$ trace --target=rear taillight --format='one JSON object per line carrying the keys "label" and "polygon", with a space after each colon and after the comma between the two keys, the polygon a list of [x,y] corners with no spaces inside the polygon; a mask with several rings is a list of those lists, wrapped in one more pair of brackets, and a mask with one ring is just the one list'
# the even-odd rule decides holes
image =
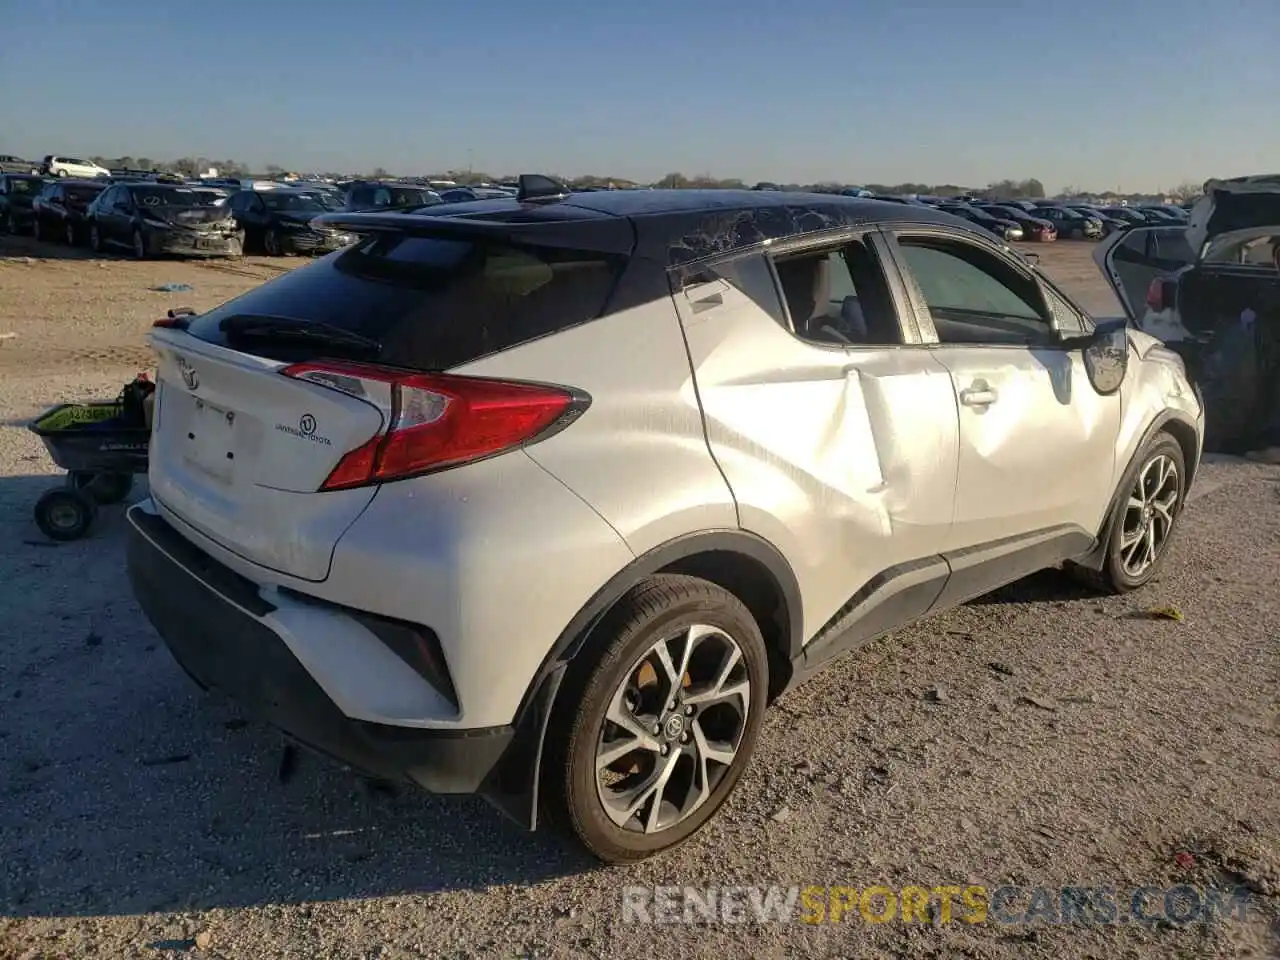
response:
{"label": "rear taillight", "polygon": [[590,398],[562,387],[442,374],[422,374],[359,363],[322,361],[294,364],[281,370],[282,375],[348,394],[380,407],[384,416],[384,430],[344,455],[319,489],[336,490],[408,478],[482,459],[529,443],[563,427],[584,410]]}

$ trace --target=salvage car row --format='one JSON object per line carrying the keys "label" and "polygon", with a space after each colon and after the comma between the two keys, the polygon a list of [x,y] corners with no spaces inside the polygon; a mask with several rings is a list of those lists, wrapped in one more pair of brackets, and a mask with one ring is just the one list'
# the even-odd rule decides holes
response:
{"label": "salvage car row", "polygon": [[1189,214],[1187,209],[1173,204],[1156,204],[1136,206],[1110,206],[1059,199],[1023,200],[994,200],[968,197],[955,198],[874,196],[875,199],[932,207],[968,220],[1003,240],[1045,242],[1061,239],[1096,240],[1117,232],[1139,226],[1185,226]]}
{"label": "salvage car row", "polygon": [[332,252],[355,239],[348,234],[312,225],[311,220],[322,213],[373,210],[407,210],[510,194],[495,189],[463,188],[439,193],[417,184],[386,181],[353,181],[341,189],[330,184],[280,184],[269,181],[187,181],[179,177],[111,177],[46,179],[34,174],[0,174],[0,228],[11,234],[30,232],[36,239],[60,241],[73,246],[88,244],[94,251],[123,250],[139,259],[168,254],[195,256],[236,256],[252,251],[273,255]]}
{"label": "salvage car row", "polygon": [[[437,191],[416,182],[354,181],[344,184],[227,179],[188,181],[176,176],[124,176],[45,179],[34,173],[0,174],[0,227],[10,233],[31,231],[37,239],[59,240],[72,245],[89,244],[96,251],[123,250],[138,258],[167,254],[199,256],[237,256],[250,251],[271,255],[328,253],[353,240],[343,232],[314,226],[311,220],[323,213],[378,210],[408,212],[440,204],[509,198],[515,194],[506,187],[457,187]],[[1138,226],[1178,226],[1186,223],[1187,210],[1173,205],[1107,207],[1061,200],[993,200],[969,197],[948,198],[876,196],[882,200],[936,209],[959,217],[1005,241],[1047,242],[1062,239],[1098,240],[1107,235]]]}

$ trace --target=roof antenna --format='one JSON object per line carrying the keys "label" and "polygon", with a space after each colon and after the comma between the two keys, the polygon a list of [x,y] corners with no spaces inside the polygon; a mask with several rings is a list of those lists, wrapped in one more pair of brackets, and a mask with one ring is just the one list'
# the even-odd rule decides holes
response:
{"label": "roof antenna", "polygon": [[523,174],[518,177],[518,183],[517,202],[524,203],[553,202],[563,199],[569,195],[570,191],[566,185],[548,176],[535,174]]}

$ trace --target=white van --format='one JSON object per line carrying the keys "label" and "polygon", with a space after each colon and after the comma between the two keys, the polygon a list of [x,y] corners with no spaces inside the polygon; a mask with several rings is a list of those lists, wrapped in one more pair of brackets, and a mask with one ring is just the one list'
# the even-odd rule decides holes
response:
{"label": "white van", "polygon": [[71,177],[87,179],[110,176],[109,170],[90,161],[62,156],[47,155],[43,160],[40,171],[43,175],[61,178]]}

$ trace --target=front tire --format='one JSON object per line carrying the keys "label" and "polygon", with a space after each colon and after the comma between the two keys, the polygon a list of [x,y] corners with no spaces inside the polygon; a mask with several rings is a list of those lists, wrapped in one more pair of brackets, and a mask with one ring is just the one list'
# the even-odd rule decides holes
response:
{"label": "front tire", "polygon": [[104,247],[101,236],[100,229],[96,223],[90,225],[89,235],[90,239],[90,247],[94,253],[99,254],[104,253]]}
{"label": "front tire", "polygon": [[38,242],[43,242],[44,238],[40,220],[37,216],[32,223],[32,235],[34,240]]}
{"label": "front tire", "polygon": [[134,260],[143,260],[147,258],[148,253],[145,238],[140,230],[134,229],[132,236],[132,252]]}
{"label": "front tire", "polygon": [[77,246],[78,237],[74,222],[68,220],[65,225],[64,238],[68,246],[73,247]]}
{"label": "front tire", "polygon": [[264,253],[269,256],[276,257],[283,256],[284,253],[282,241],[280,235],[276,229],[270,228],[264,233],[263,240]]}
{"label": "front tire", "polygon": [[1164,562],[1185,503],[1186,489],[1185,458],[1180,444],[1169,433],[1161,432],[1155,436],[1125,476],[1111,519],[1111,531],[1102,568],[1098,572],[1077,567],[1078,574],[1093,586],[1110,593],[1122,594],[1145,587],[1157,575]]}
{"label": "front tire", "polygon": [[621,598],[592,634],[595,639],[573,663],[560,695],[548,742],[548,809],[596,858],[612,863],[637,861],[686,841],[713,816],[745,772],[759,736],[768,692],[768,660],[759,626],[741,600],[714,584],[690,576],[660,575],[642,581]]}

